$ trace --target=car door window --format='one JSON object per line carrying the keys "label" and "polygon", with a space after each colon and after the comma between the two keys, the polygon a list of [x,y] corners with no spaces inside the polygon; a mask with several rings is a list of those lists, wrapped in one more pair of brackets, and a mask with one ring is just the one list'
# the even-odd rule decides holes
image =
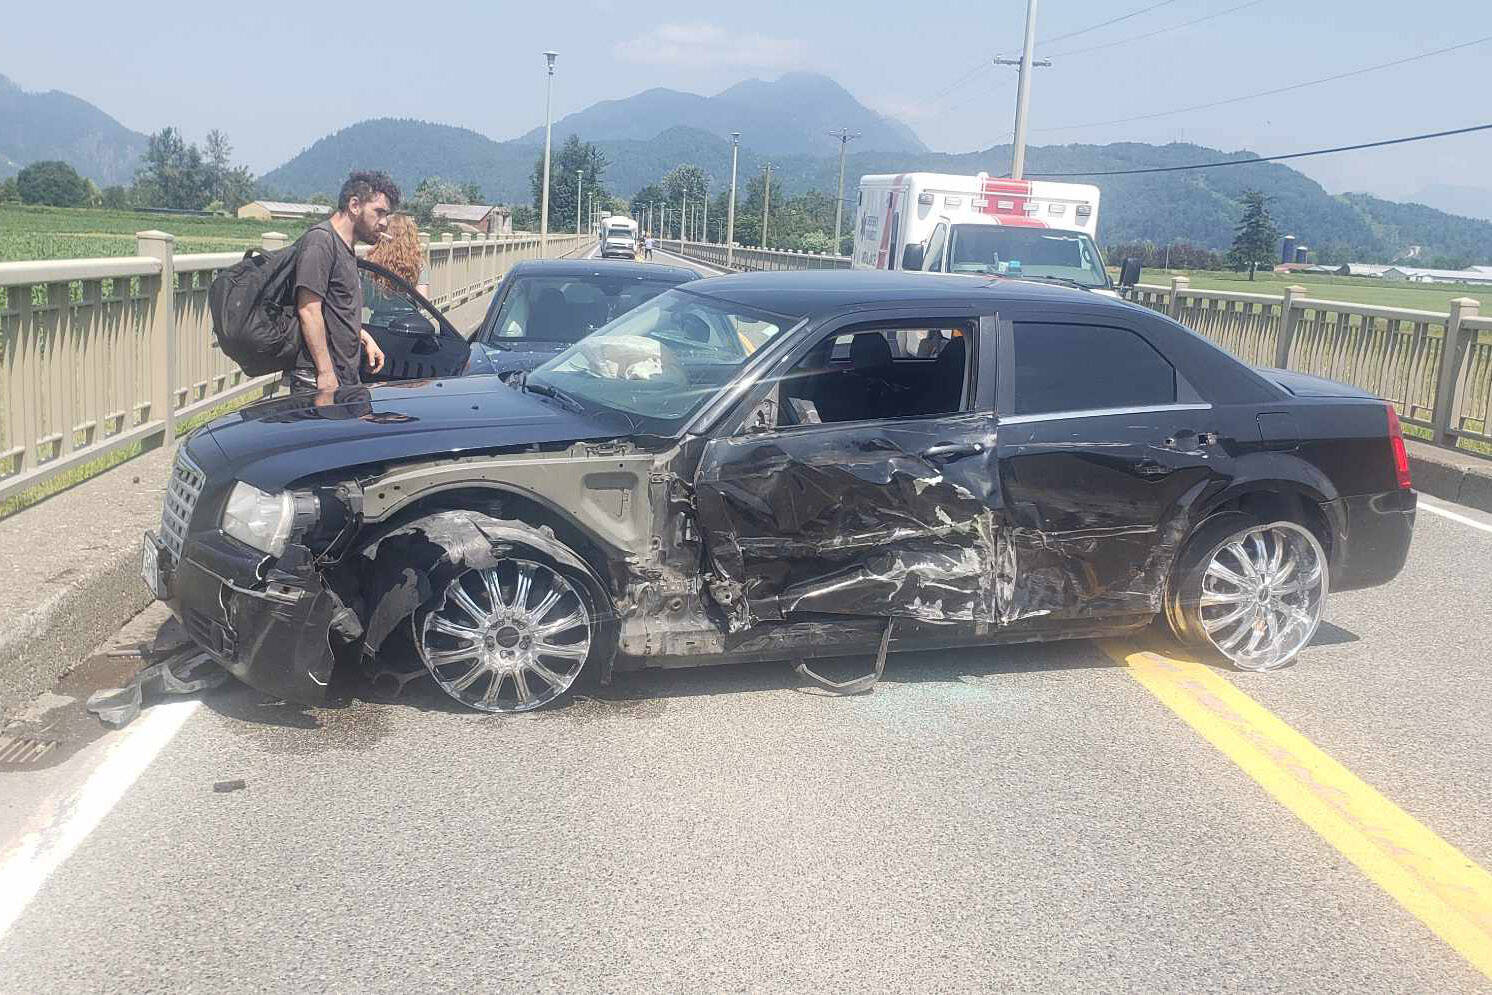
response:
{"label": "car door window", "polygon": [[363,286],[363,301],[362,324],[370,330],[386,330],[410,334],[435,334],[438,326],[431,315],[405,290],[388,278],[364,269],[360,274]]}
{"label": "car door window", "polygon": [[1162,405],[1177,402],[1177,379],[1174,367],[1142,337],[1126,329],[1106,326],[1017,321],[1014,325],[1014,378],[1013,413],[1018,416],[1089,410]]}
{"label": "car door window", "polygon": [[934,272],[941,272],[943,267],[943,258],[947,243],[948,227],[946,223],[939,223],[935,229],[929,241],[923,267],[923,271]]}
{"label": "car door window", "polygon": [[974,322],[937,322],[858,326],[823,338],[779,380],[777,427],[841,423],[947,415],[966,410]]}

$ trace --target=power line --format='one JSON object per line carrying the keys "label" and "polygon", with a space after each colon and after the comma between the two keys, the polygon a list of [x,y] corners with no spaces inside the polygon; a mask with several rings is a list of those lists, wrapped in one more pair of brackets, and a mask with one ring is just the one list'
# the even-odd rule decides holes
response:
{"label": "power line", "polygon": [[[1178,0],[1161,0],[1157,3],[1097,24],[1050,38],[1038,39],[1038,44],[1047,44],[1083,34],[1118,23],[1170,4]],[[992,61],[984,60],[972,67],[958,78],[928,98],[928,102],[936,102],[981,72],[991,67]],[[1262,0],[1251,0],[1256,3]]]}
{"label": "power line", "polygon": [[1188,21],[1166,27],[1160,28],[1148,33],[1077,49],[1069,50],[1051,54],[1049,58],[1061,58],[1074,55],[1084,54],[1122,45],[1148,40],[1159,35],[1186,28],[1251,7],[1263,2],[1265,0],[1249,0],[1247,2]]}
{"label": "power line", "polygon": [[1385,69],[1444,54],[1492,40],[1492,36],[1485,36],[1477,39],[1379,64],[1271,89],[1200,104],[1106,121],[1031,129],[1044,132],[1093,128],[1152,119],[1199,110],[1208,109],[1287,92]]}
{"label": "power line", "polygon": [[1026,173],[1028,177],[1052,178],[1146,174],[1215,168],[1272,162],[1342,152],[1396,145],[1483,131],[1492,130],[1492,123],[1488,123],[1451,130],[1421,134],[1398,138],[1292,153],[1250,158],[1171,166],[1129,169],[1064,172]]}
{"label": "power line", "polygon": [[1038,44],[1048,44],[1070,38],[1122,22],[1176,2],[1176,0],[1162,0],[1151,5],[1094,25],[1060,35],[1043,39],[1038,39]]}

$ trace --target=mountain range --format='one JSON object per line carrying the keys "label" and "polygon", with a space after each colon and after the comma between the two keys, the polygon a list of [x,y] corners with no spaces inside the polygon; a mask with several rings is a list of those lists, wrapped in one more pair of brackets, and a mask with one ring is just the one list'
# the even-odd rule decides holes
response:
{"label": "mountain range", "polygon": [[[792,72],[774,81],[747,80],[711,97],[658,88],[594,105],[560,119],[553,128],[556,145],[573,133],[596,144],[610,159],[605,186],[625,198],[685,161],[704,168],[716,192],[728,184],[731,149],[726,128],[742,132],[738,167],[743,186],[772,162],[774,191],[835,190],[838,145],[827,132],[841,126],[860,133],[846,161],[847,200],[862,174],[919,170],[1000,175],[1011,166],[1009,145],[961,154],[930,152],[907,126],[867,108],[827,76]],[[1071,173],[1075,182],[1096,182],[1102,190],[1099,231],[1102,243],[1184,240],[1220,250],[1230,244],[1243,190],[1262,189],[1280,229],[1332,257],[1388,261],[1419,245],[1421,257],[1446,255],[1492,263],[1492,222],[1361,194],[1331,195],[1314,181],[1285,165],[1256,162],[1254,153],[1183,144],[1114,143],[1106,145],[1033,146],[1027,150],[1027,176]],[[418,120],[383,118],[355,123],[328,135],[259,179],[265,195],[297,199],[334,192],[351,168],[383,168],[409,191],[428,175],[478,184],[491,202],[523,202],[530,196],[529,178],[542,149],[542,128],[501,142],[469,129]],[[64,159],[101,185],[128,182],[147,140],[85,101],[61,92],[26,93],[0,75],[0,177],[43,157]],[[1094,176],[1087,174],[1222,161],[1238,165],[1193,171]],[[1475,203],[1478,189],[1446,187],[1435,191],[1440,202]]]}
{"label": "mountain range", "polygon": [[25,165],[40,160],[61,160],[71,163],[82,174],[101,186],[130,183],[134,179],[135,169],[148,141],[146,136],[129,129],[91,103],[61,91],[26,92],[7,77],[0,74],[0,177],[12,175]]}

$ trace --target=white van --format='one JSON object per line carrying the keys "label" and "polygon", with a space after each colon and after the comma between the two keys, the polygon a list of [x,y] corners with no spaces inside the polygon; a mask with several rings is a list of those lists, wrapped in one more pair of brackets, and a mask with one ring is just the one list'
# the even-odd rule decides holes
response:
{"label": "white van", "polygon": [[610,216],[602,220],[599,234],[600,254],[603,258],[620,257],[635,260],[638,246],[638,223],[629,217],[621,216]]}
{"label": "white van", "polygon": [[1094,185],[993,178],[984,173],[972,175],[906,173],[862,176],[859,192],[852,263],[855,268],[1014,276],[1072,283],[1108,294],[1114,291],[1095,241],[1100,192]]}

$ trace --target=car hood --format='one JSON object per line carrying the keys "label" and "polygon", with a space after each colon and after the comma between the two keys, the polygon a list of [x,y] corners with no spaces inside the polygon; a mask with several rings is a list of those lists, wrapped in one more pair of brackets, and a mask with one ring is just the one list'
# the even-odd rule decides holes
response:
{"label": "car hood", "polygon": [[506,386],[495,375],[416,381],[338,390],[330,404],[317,406],[315,395],[276,396],[209,423],[201,432],[218,447],[233,476],[270,492],[312,473],[384,461],[395,461],[435,455],[473,453],[517,446],[615,438],[626,433],[625,425],[611,419],[573,413],[558,403]]}
{"label": "car hood", "polygon": [[1275,368],[1255,367],[1255,371],[1297,397],[1343,397],[1372,398],[1371,394],[1358,387],[1303,373]]}

